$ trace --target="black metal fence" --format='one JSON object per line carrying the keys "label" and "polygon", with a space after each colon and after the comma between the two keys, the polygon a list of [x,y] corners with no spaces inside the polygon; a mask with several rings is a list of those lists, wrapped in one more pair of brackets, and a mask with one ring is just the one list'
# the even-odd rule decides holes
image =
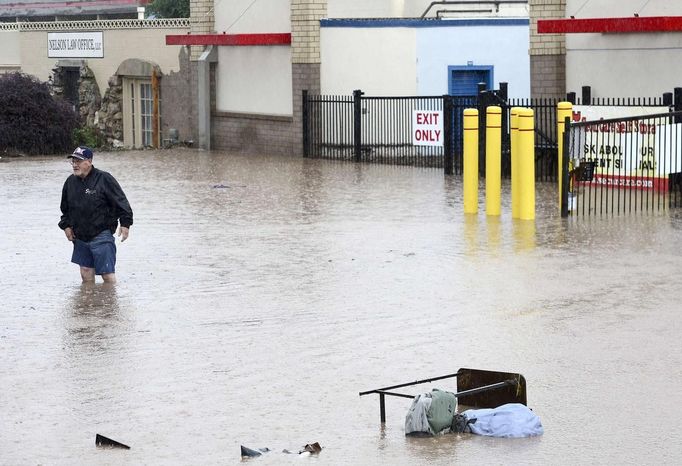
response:
{"label": "black metal fence", "polygon": [[[384,97],[366,96],[358,89],[350,96],[310,95],[303,90],[303,144],[305,157],[443,168],[446,174],[461,174],[463,170],[462,129],[464,109],[475,108],[479,110],[479,169],[481,176],[485,176],[485,138],[486,108],[492,104],[502,107],[502,146],[501,171],[503,177],[511,177],[510,137],[509,130],[510,112],[513,107],[524,107],[533,109],[535,117],[535,178],[540,181],[557,181],[557,135],[556,106],[561,99],[507,99],[507,84],[502,82],[499,90],[487,90],[480,88],[477,96],[426,96]],[[412,145],[412,120],[414,110],[443,111],[443,146],[428,146]],[[577,105],[627,106],[631,105],[646,106],[672,105],[672,92],[659,98],[592,99],[588,87],[584,87],[581,98],[570,92],[565,99]],[[682,106],[682,91],[679,101]]]}
{"label": "black metal fence", "polygon": [[672,112],[629,117],[577,122],[568,125],[564,145],[564,168],[567,175],[563,184],[562,215],[574,214],[579,216],[596,215],[614,215],[630,213],[663,211],[671,207],[682,207],[682,112]]}

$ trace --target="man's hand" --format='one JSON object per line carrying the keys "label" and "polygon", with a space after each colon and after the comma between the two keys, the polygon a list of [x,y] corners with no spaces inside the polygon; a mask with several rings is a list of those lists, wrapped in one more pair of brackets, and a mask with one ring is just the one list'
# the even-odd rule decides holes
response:
{"label": "man's hand", "polygon": [[129,228],[120,226],[118,229],[117,235],[120,237],[121,237],[121,242],[125,241],[128,237],[129,233]]}
{"label": "man's hand", "polygon": [[75,239],[75,235],[71,227],[67,227],[64,231],[67,239],[69,241],[74,241]]}

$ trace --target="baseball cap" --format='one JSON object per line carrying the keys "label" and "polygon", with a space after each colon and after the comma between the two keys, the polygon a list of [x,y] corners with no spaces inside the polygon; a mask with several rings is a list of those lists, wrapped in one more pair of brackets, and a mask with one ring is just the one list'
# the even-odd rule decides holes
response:
{"label": "baseball cap", "polygon": [[91,149],[85,146],[78,146],[71,155],[67,156],[67,158],[76,158],[80,160],[91,159],[92,159],[93,155],[93,153]]}

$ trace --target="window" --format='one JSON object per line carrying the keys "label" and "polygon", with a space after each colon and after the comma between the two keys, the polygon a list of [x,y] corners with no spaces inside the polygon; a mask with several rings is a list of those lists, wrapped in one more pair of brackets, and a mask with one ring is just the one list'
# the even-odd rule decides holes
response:
{"label": "window", "polygon": [[[123,78],[124,82],[123,91],[124,89],[123,103],[124,101],[123,115],[124,145],[135,148],[154,146],[154,98],[152,86],[150,79],[133,78]],[[160,128],[160,116],[157,117],[158,128]],[[160,114],[161,101],[159,97],[159,114]]]}

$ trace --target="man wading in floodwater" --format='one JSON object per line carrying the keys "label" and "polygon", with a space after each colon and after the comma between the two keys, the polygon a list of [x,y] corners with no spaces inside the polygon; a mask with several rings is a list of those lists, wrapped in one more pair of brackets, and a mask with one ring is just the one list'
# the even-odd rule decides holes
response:
{"label": "man wading in floodwater", "polygon": [[113,235],[120,221],[118,234],[123,242],[127,239],[130,227],[133,223],[133,213],[128,201],[120,185],[112,175],[94,167],[92,163],[93,151],[81,145],[68,157],[73,169],[73,174],[66,179],[62,190],[61,207],[62,214],[59,226],[65,233],[67,239],[73,243],[73,252],[71,262],[79,265],[83,282],[95,282],[95,275],[101,275],[105,283],[115,283],[116,246]]}

